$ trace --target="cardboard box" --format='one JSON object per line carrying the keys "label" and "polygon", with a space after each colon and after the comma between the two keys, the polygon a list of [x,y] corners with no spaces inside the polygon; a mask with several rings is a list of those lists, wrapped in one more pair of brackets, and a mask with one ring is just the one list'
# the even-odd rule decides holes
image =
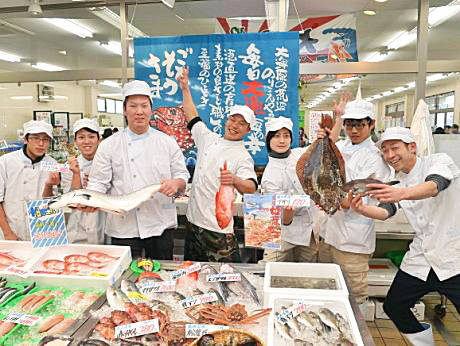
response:
{"label": "cardboard box", "polygon": [[[417,320],[421,321],[424,319],[425,305],[422,301],[418,301],[415,305],[411,310],[414,314],[414,315],[417,319]],[[381,299],[377,299],[379,300],[374,300],[375,304],[375,318],[380,319],[390,319],[387,315],[383,310],[383,300]]]}

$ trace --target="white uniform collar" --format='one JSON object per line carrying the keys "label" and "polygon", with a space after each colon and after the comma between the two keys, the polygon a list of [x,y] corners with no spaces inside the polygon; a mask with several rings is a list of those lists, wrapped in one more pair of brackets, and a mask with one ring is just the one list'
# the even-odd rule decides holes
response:
{"label": "white uniform collar", "polygon": [[129,138],[133,141],[140,140],[145,138],[148,137],[150,131],[150,127],[145,133],[139,135],[135,133],[127,127],[126,130]]}
{"label": "white uniform collar", "polygon": [[414,166],[409,173],[405,173],[402,171],[398,172],[396,175],[396,179],[399,180],[407,179],[414,176],[416,173],[417,175],[419,171],[420,173],[421,163],[421,159],[417,156],[415,165]]}

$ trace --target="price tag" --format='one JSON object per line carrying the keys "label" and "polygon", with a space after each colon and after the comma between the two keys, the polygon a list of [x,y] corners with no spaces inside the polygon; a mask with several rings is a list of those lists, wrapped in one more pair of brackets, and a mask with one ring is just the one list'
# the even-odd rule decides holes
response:
{"label": "price tag", "polygon": [[142,294],[138,292],[128,292],[127,297],[133,302],[139,303],[143,303],[149,300],[148,299],[148,298]]}
{"label": "price tag", "polygon": [[304,303],[296,303],[286,309],[283,309],[281,313],[277,314],[275,318],[277,319],[277,321],[283,324],[286,324],[289,320],[294,318],[306,310],[311,306]]}
{"label": "price tag", "polygon": [[220,273],[218,274],[206,275],[206,281],[209,282],[220,282],[237,281],[241,281],[241,275],[238,273]]}
{"label": "price tag", "polygon": [[93,272],[89,275],[97,277],[105,277],[109,275],[105,273]]}
{"label": "price tag", "polygon": [[4,270],[4,271],[10,274],[17,275],[23,278],[28,278],[31,273],[13,265],[11,265]]}
{"label": "price tag", "polygon": [[266,242],[268,243],[263,243],[262,246],[263,249],[274,250],[280,250],[281,248],[281,243],[277,242]]}
{"label": "price tag", "polygon": [[292,195],[282,194],[279,194],[275,195],[275,206],[284,207],[290,206],[295,207],[305,207],[310,206],[310,197],[307,195]]}
{"label": "price tag", "polygon": [[182,308],[186,308],[201,304],[213,302],[218,300],[218,299],[217,295],[213,292],[212,292],[204,294],[190,297],[189,297],[180,301],[179,302]]}
{"label": "price tag", "polygon": [[143,335],[148,334],[157,333],[159,330],[159,326],[158,319],[153,319],[151,320],[143,321],[129,324],[125,324],[121,325],[115,327],[115,339],[122,339],[134,337]]}
{"label": "price tag", "polygon": [[201,265],[199,262],[185,268],[174,271],[170,273],[171,280],[176,280],[191,273],[201,270]]}
{"label": "price tag", "polygon": [[70,170],[70,166],[67,164],[63,164],[46,161],[42,161],[40,165],[40,170],[50,172],[68,173],[72,172]]}
{"label": "price tag", "polygon": [[197,324],[186,324],[185,327],[185,338],[198,338],[206,334],[212,333],[212,332],[216,331],[229,329],[229,326],[219,325]]}
{"label": "price tag", "polygon": [[30,315],[23,313],[17,312],[13,312],[9,314],[3,319],[3,321],[8,322],[12,322],[18,324],[29,326],[33,326],[34,325],[40,320],[39,316]]}
{"label": "price tag", "polygon": [[174,281],[162,281],[146,280],[142,280],[138,285],[138,287],[141,293],[144,294],[160,292],[171,292],[175,291],[176,282]]}

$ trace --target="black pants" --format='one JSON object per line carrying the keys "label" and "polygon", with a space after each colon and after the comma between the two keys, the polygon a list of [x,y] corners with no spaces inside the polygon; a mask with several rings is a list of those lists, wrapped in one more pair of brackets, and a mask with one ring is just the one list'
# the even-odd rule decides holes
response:
{"label": "black pants", "polygon": [[410,309],[415,305],[416,301],[428,293],[434,291],[446,296],[455,306],[460,314],[460,274],[443,281],[440,281],[432,268],[428,274],[427,282],[406,273],[401,270],[398,271],[385,300],[383,307],[385,312],[395,324],[401,332],[407,334],[420,332],[424,330],[423,326],[419,323],[413,314]]}
{"label": "black pants", "polygon": [[172,260],[173,254],[173,248],[174,244],[173,239],[173,233],[174,229],[166,229],[161,236],[154,236],[147,238],[142,239],[138,237],[134,238],[116,238],[112,237],[112,245],[119,245],[130,246],[132,254],[133,259],[136,259],[142,256],[142,249],[145,249],[145,256],[148,258],[160,260]]}

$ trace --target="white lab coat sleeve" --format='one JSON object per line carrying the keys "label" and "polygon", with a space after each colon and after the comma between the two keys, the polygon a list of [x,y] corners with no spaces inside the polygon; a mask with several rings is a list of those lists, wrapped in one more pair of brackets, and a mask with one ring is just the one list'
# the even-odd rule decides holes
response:
{"label": "white lab coat sleeve", "polygon": [[373,178],[383,181],[388,181],[390,178],[391,172],[389,168],[385,163],[382,157],[377,153],[370,152],[366,157],[363,157],[358,169],[354,171],[354,175],[351,180],[358,179],[365,179],[373,176]]}
{"label": "white lab coat sleeve", "polygon": [[111,149],[107,144],[108,142],[109,146],[111,142],[103,141],[99,146],[93,161],[88,179],[88,184],[87,189],[103,193],[105,193],[110,189],[113,173],[111,154],[112,154]]}
{"label": "white lab coat sleeve", "polygon": [[238,162],[238,166],[237,168],[236,175],[240,178],[244,180],[253,179],[257,181],[257,176],[254,169],[254,162],[251,156],[247,155],[248,156],[244,158]]}
{"label": "white lab coat sleeve", "polygon": [[177,143],[172,139],[171,152],[171,163],[170,161],[171,169],[171,173],[172,179],[183,179],[187,183],[190,177],[190,175],[186,167],[185,159],[181,150]]}
{"label": "white lab coat sleeve", "polygon": [[192,136],[192,137],[198,149],[202,148],[206,141],[207,137],[213,133],[212,131],[208,129],[204,121],[199,121],[193,125],[191,132]]}
{"label": "white lab coat sleeve", "polygon": [[2,159],[0,156],[0,202],[3,202],[4,200],[5,193],[7,181],[7,175],[6,173],[7,169],[6,165],[7,163],[5,159]]}
{"label": "white lab coat sleeve", "polygon": [[271,194],[284,193],[282,185],[281,179],[276,176],[278,174],[276,173],[281,174],[281,172],[274,171],[272,167],[268,164],[265,169],[262,178],[261,183],[261,187],[264,191],[264,193]]}
{"label": "white lab coat sleeve", "polygon": [[62,173],[61,176],[61,186],[63,190],[64,193],[70,192],[71,190],[71,186],[73,175],[72,171],[68,173]]}
{"label": "white lab coat sleeve", "polygon": [[439,154],[434,154],[430,156],[430,165],[428,169],[427,176],[430,175],[436,174],[441,176],[448,180],[452,180],[459,177],[460,173],[459,169],[451,157],[444,153],[437,153]]}

